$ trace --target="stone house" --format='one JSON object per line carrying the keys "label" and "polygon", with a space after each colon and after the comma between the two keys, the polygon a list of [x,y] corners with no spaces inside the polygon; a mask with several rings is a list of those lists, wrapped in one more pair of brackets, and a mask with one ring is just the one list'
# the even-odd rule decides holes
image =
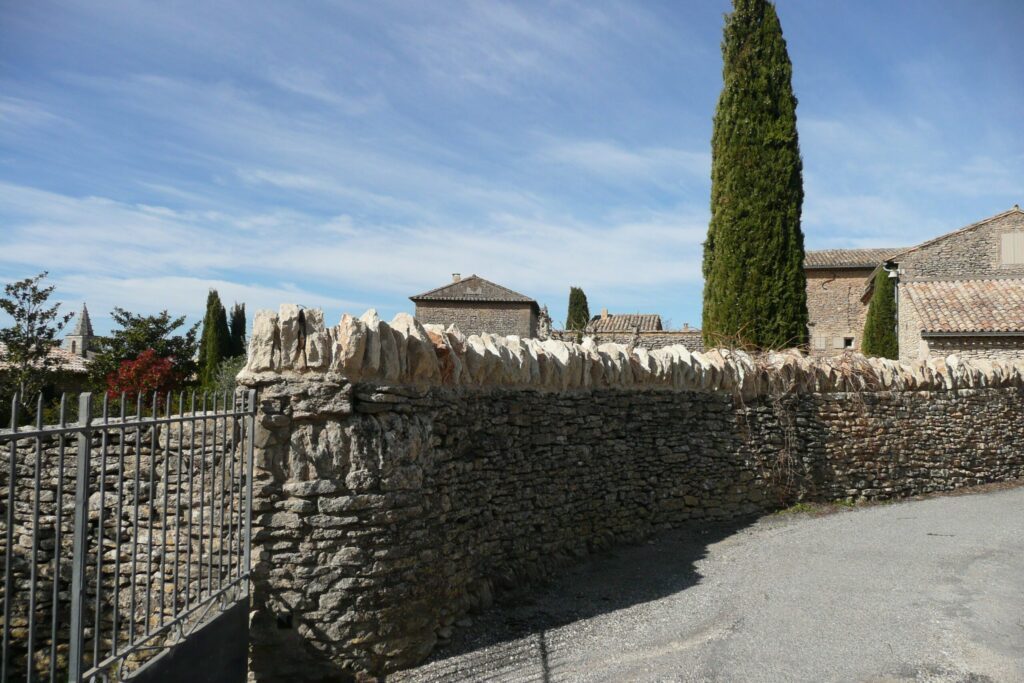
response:
{"label": "stone house", "polygon": [[860,340],[877,270],[883,268],[895,276],[898,320],[899,360],[906,363],[931,357],[944,357],[954,353],[966,358],[1024,357],[1024,211],[1017,207],[906,249],[807,251],[806,266],[811,355],[825,355],[860,349]]}
{"label": "stone house", "polygon": [[[967,358],[1024,357],[1024,211],[1016,207],[933,239],[889,257],[882,267],[897,274],[897,300],[900,361],[905,362],[954,354]],[[868,281],[863,298],[866,303],[870,297],[872,284]]]}
{"label": "stone house", "polygon": [[463,279],[456,272],[451,283],[409,298],[416,304],[415,317],[422,323],[447,326],[454,323],[466,335],[487,332],[504,336],[515,335],[525,338],[543,336],[547,315],[533,299],[473,274]]}
{"label": "stone house", "polygon": [[[615,343],[653,350],[673,345],[682,345],[693,351],[700,351],[704,350],[701,330],[684,324],[681,330],[665,330],[660,315],[639,313],[617,314],[609,313],[607,309],[602,309],[601,314],[592,318],[584,329],[583,335],[593,338],[596,344]],[[577,332],[563,330],[556,333],[554,337],[564,340],[576,340]]]}
{"label": "stone house", "polygon": [[880,248],[876,249],[837,249],[806,252],[805,271],[807,286],[807,300],[809,319],[809,338],[810,354],[816,356],[833,355],[848,350],[859,352],[867,307],[862,300],[866,280],[884,260],[904,249],[898,248]]}

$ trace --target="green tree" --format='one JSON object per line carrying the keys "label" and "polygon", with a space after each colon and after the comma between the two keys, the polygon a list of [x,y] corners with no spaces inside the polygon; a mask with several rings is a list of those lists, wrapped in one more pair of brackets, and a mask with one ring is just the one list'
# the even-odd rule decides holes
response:
{"label": "green tree", "polygon": [[108,377],[117,372],[123,361],[134,361],[148,349],[152,349],[157,357],[170,359],[174,365],[177,386],[186,383],[196,372],[195,354],[198,323],[180,334],[174,335],[185,323],[185,316],[173,317],[165,310],[156,315],[147,316],[132,313],[124,309],[115,307],[111,314],[117,327],[109,336],[96,339],[96,354],[90,362],[90,376],[92,385],[99,390],[106,390]]}
{"label": "green tree", "polygon": [[734,11],[726,17],[723,44],[723,87],[715,115],[712,142],[711,218],[704,253],[703,333],[705,344],[712,346],[730,342],[762,348],[779,348],[807,343],[806,281],[803,269],[804,243],[801,227],[802,168],[796,124],[796,100],[791,85],[792,67],[774,6],[766,0],[733,0]]}
{"label": "green tree", "polygon": [[246,323],[245,304],[234,303],[230,315],[230,321],[229,326],[230,330],[231,350],[230,356],[235,357],[244,356],[246,353]]}
{"label": "green tree", "polygon": [[6,367],[0,372],[4,397],[20,392],[23,406],[34,411],[34,398],[47,384],[60,365],[60,360],[50,354],[57,344],[56,336],[74,315],[59,313],[59,304],[47,305],[55,286],[40,286],[49,273],[44,272],[37,275],[5,285],[3,296],[0,300],[0,309],[10,317],[13,324],[0,330],[0,340],[3,362]]}
{"label": "green tree", "polygon": [[208,295],[206,312],[203,323],[203,329],[199,349],[199,376],[200,382],[204,388],[210,388],[215,384],[218,368],[222,360],[231,356],[231,340],[226,311],[216,291],[211,289]]}
{"label": "green tree", "polygon": [[566,317],[566,329],[570,330],[581,331],[585,328],[590,319],[589,309],[586,295],[582,289],[577,287],[571,287],[570,291],[567,316]]}
{"label": "green tree", "polygon": [[865,355],[894,359],[898,359],[898,338],[896,330],[897,316],[895,293],[895,280],[889,276],[888,272],[880,268],[874,277],[872,295],[869,305],[862,337],[862,351]]}

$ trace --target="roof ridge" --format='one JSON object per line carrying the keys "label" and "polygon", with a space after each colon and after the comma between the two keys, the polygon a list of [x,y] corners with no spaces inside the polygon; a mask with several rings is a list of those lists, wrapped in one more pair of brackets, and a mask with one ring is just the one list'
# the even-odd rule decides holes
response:
{"label": "roof ridge", "polygon": [[1017,204],[1007,210],[943,234],[918,244],[894,255],[888,260],[893,260],[908,253],[913,252],[947,238],[982,226],[988,223],[1015,213],[1024,213]]}
{"label": "roof ridge", "polygon": [[[469,281],[475,279],[484,285],[492,287],[509,295],[509,301],[517,301],[523,303],[532,303],[537,304],[535,300],[521,293],[486,279],[476,274],[472,274],[455,282],[451,282],[428,291],[409,297],[413,301],[420,299],[427,299],[440,292],[447,289],[463,285]],[[497,300],[506,300],[504,299],[494,299]]]}

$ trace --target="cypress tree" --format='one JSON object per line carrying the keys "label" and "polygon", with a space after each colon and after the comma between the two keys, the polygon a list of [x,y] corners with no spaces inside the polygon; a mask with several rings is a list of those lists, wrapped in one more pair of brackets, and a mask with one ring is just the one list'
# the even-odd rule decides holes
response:
{"label": "cypress tree", "polygon": [[206,314],[204,318],[202,335],[199,350],[199,380],[204,387],[211,387],[215,383],[218,368],[222,360],[230,356],[231,352],[231,340],[226,311],[216,291],[211,289],[208,295]]}
{"label": "cypress tree", "polygon": [[897,316],[895,296],[895,282],[884,269],[880,268],[874,278],[872,296],[870,300],[863,333],[861,349],[865,355],[870,356],[898,359],[898,338],[896,330]]}
{"label": "cypress tree", "polygon": [[566,317],[566,329],[571,330],[582,331],[586,326],[590,320],[590,316],[588,304],[586,296],[583,290],[577,287],[571,287],[570,292],[567,316]]}
{"label": "cypress tree", "polygon": [[236,357],[245,355],[246,351],[246,325],[245,304],[241,304],[235,303],[231,311],[230,318],[230,323],[231,357]]}
{"label": "cypress tree", "polygon": [[774,6],[766,0],[733,0],[733,12],[726,17],[723,44],[723,87],[715,114],[712,147],[711,219],[704,248],[703,271],[705,281],[702,324],[705,345],[712,346],[733,342],[760,348],[778,348],[807,344],[806,282],[803,269],[804,245],[800,222],[803,196],[802,168],[796,124],[796,100],[791,87],[792,67]]}

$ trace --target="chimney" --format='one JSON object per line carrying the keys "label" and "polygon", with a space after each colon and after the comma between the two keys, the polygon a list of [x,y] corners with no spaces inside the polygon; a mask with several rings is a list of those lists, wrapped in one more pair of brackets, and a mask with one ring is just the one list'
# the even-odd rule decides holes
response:
{"label": "chimney", "polygon": [[607,320],[609,316],[607,308],[602,308],[601,315],[601,319],[603,320]]}
{"label": "chimney", "polygon": [[457,283],[461,281],[461,275],[458,273],[453,273],[452,275],[452,279],[453,283]]}
{"label": "chimney", "polygon": [[683,332],[689,331],[689,325],[688,323],[684,323],[682,329]]}

